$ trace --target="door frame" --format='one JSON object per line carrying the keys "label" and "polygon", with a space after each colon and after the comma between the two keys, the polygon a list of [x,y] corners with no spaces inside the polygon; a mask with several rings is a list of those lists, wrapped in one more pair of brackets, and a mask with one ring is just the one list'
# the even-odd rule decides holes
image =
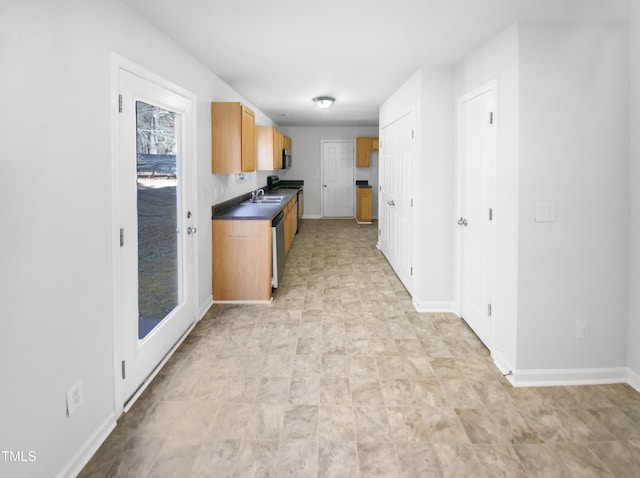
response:
{"label": "door frame", "polygon": [[355,164],[356,160],[356,139],[347,140],[341,139],[343,140],[320,140],[320,158],[321,180],[320,184],[321,192],[320,196],[321,202],[321,218],[325,218],[324,211],[324,177],[325,173],[324,168],[324,143],[350,143],[353,147],[353,154],[352,175],[354,183],[353,185],[354,189],[353,206],[353,217],[349,218],[346,217],[342,219],[353,219],[355,216],[356,199],[355,194],[355,186],[356,168]]}
{"label": "door frame", "polygon": [[495,348],[495,326],[499,307],[495,302],[495,288],[497,273],[497,256],[496,237],[497,217],[495,207],[497,196],[497,174],[499,154],[498,147],[498,130],[499,126],[498,101],[498,80],[494,79],[459,96],[456,103],[456,143],[455,204],[455,216],[452,221],[452,226],[455,231],[456,244],[455,253],[455,266],[454,313],[461,318],[462,302],[463,275],[462,240],[462,228],[457,225],[458,218],[462,217],[462,190],[464,169],[463,168],[463,159],[462,114],[464,102],[491,91],[493,92],[493,107],[494,111],[493,120],[494,165],[494,188],[492,193],[494,208],[492,235],[491,240],[492,246],[488,262],[491,266],[491,272],[488,285],[489,299],[492,306],[491,316],[492,320],[491,343],[492,349]]}
{"label": "door frame", "polygon": [[120,302],[118,278],[120,271],[119,251],[120,247],[119,228],[121,224],[119,190],[119,140],[119,71],[125,70],[176,94],[191,100],[192,105],[191,112],[185,120],[191,126],[183,132],[185,155],[193,156],[192,165],[183,174],[183,189],[193,207],[194,224],[198,224],[197,179],[197,95],[173,83],[161,76],[113,52],[111,52],[111,84],[110,88],[111,128],[111,248],[111,285],[113,333],[114,407],[117,416],[129,410],[133,404],[142,393],[194,327],[199,319],[198,313],[198,238],[194,237],[193,252],[193,266],[185,272],[188,277],[186,295],[193,295],[193,321],[177,342],[167,353],[131,398],[125,396],[122,375],[122,360],[126,345],[123,340],[125,333],[124,318],[119,315],[122,307]]}

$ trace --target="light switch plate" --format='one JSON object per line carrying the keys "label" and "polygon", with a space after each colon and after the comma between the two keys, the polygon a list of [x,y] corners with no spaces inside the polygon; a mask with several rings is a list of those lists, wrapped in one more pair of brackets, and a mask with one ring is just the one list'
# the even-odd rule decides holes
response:
{"label": "light switch plate", "polygon": [[542,222],[555,222],[556,218],[555,207],[555,203],[536,203],[535,222],[541,223]]}

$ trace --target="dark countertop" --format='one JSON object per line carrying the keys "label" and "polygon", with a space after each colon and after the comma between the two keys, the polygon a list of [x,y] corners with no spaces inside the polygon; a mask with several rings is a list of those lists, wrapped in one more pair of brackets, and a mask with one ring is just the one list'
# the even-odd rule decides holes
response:
{"label": "dark countertop", "polygon": [[368,180],[356,180],[355,183],[357,188],[372,188],[372,186],[368,184]]}
{"label": "dark countertop", "polygon": [[289,189],[267,190],[264,187],[265,192],[265,196],[286,196],[282,203],[278,204],[241,204],[250,198],[250,193],[245,194],[221,203],[212,206],[212,219],[225,220],[241,219],[250,220],[267,220],[271,221],[298,193],[298,189]]}

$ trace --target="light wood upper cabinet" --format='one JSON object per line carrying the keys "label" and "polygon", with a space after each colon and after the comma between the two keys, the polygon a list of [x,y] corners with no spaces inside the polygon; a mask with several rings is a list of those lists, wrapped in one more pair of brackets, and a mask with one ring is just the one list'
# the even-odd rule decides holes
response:
{"label": "light wood upper cabinet", "polygon": [[378,152],[379,150],[379,138],[372,138],[372,146],[371,151],[374,152]]}
{"label": "light wood upper cabinet", "polygon": [[292,144],[292,140],[277,129],[271,126],[257,126],[257,169],[264,171],[274,170],[283,168],[283,149],[291,150]]}
{"label": "light wood upper cabinet", "polygon": [[241,172],[250,172],[256,170],[256,144],[255,121],[255,115],[253,111],[242,105],[242,147]]}
{"label": "light wood upper cabinet", "polygon": [[282,155],[280,147],[280,137],[277,130],[270,126],[256,126],[257,148],[257,170],[273,170],[282,168]]}
{"label": "light wood upper cabinet", "polygon": [[211,106],[212,130],[212,173],[217,174],[227,174],[245,172],[251,172],[256,170],[256,148],[255,115],[253,111],[240,103],[236,102],[213,102]]}
{"label": "light wood upper cabinet", "polygon": [[378,138],[365,137],[361,137],[356,139],[356,167],[370,167],[370,153],[378,151],[378,145],[379,143]]}
{"label": "light wood upper cabinet", "polygon": [[292,139],[289,137],[285,135],[283,137],[283,149],[285,149],[291,152],[292,146]]}

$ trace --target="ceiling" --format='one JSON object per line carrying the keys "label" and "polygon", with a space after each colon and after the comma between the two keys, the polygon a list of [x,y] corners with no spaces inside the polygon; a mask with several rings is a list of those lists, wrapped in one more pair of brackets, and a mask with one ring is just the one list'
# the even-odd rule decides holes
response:
{"label": "ceiling", "polygon": [[[554,22],[624,20],[628,17],[628,0],[322,0],[122,0],[171,38],[280,126],[324,125],[378,125],[378,108],[417,69],[426,66],[452,65],[514,21],[550,21]],[[326,111],[316,108],[310,99],[327,94],[336,98],[334,106]]]}

